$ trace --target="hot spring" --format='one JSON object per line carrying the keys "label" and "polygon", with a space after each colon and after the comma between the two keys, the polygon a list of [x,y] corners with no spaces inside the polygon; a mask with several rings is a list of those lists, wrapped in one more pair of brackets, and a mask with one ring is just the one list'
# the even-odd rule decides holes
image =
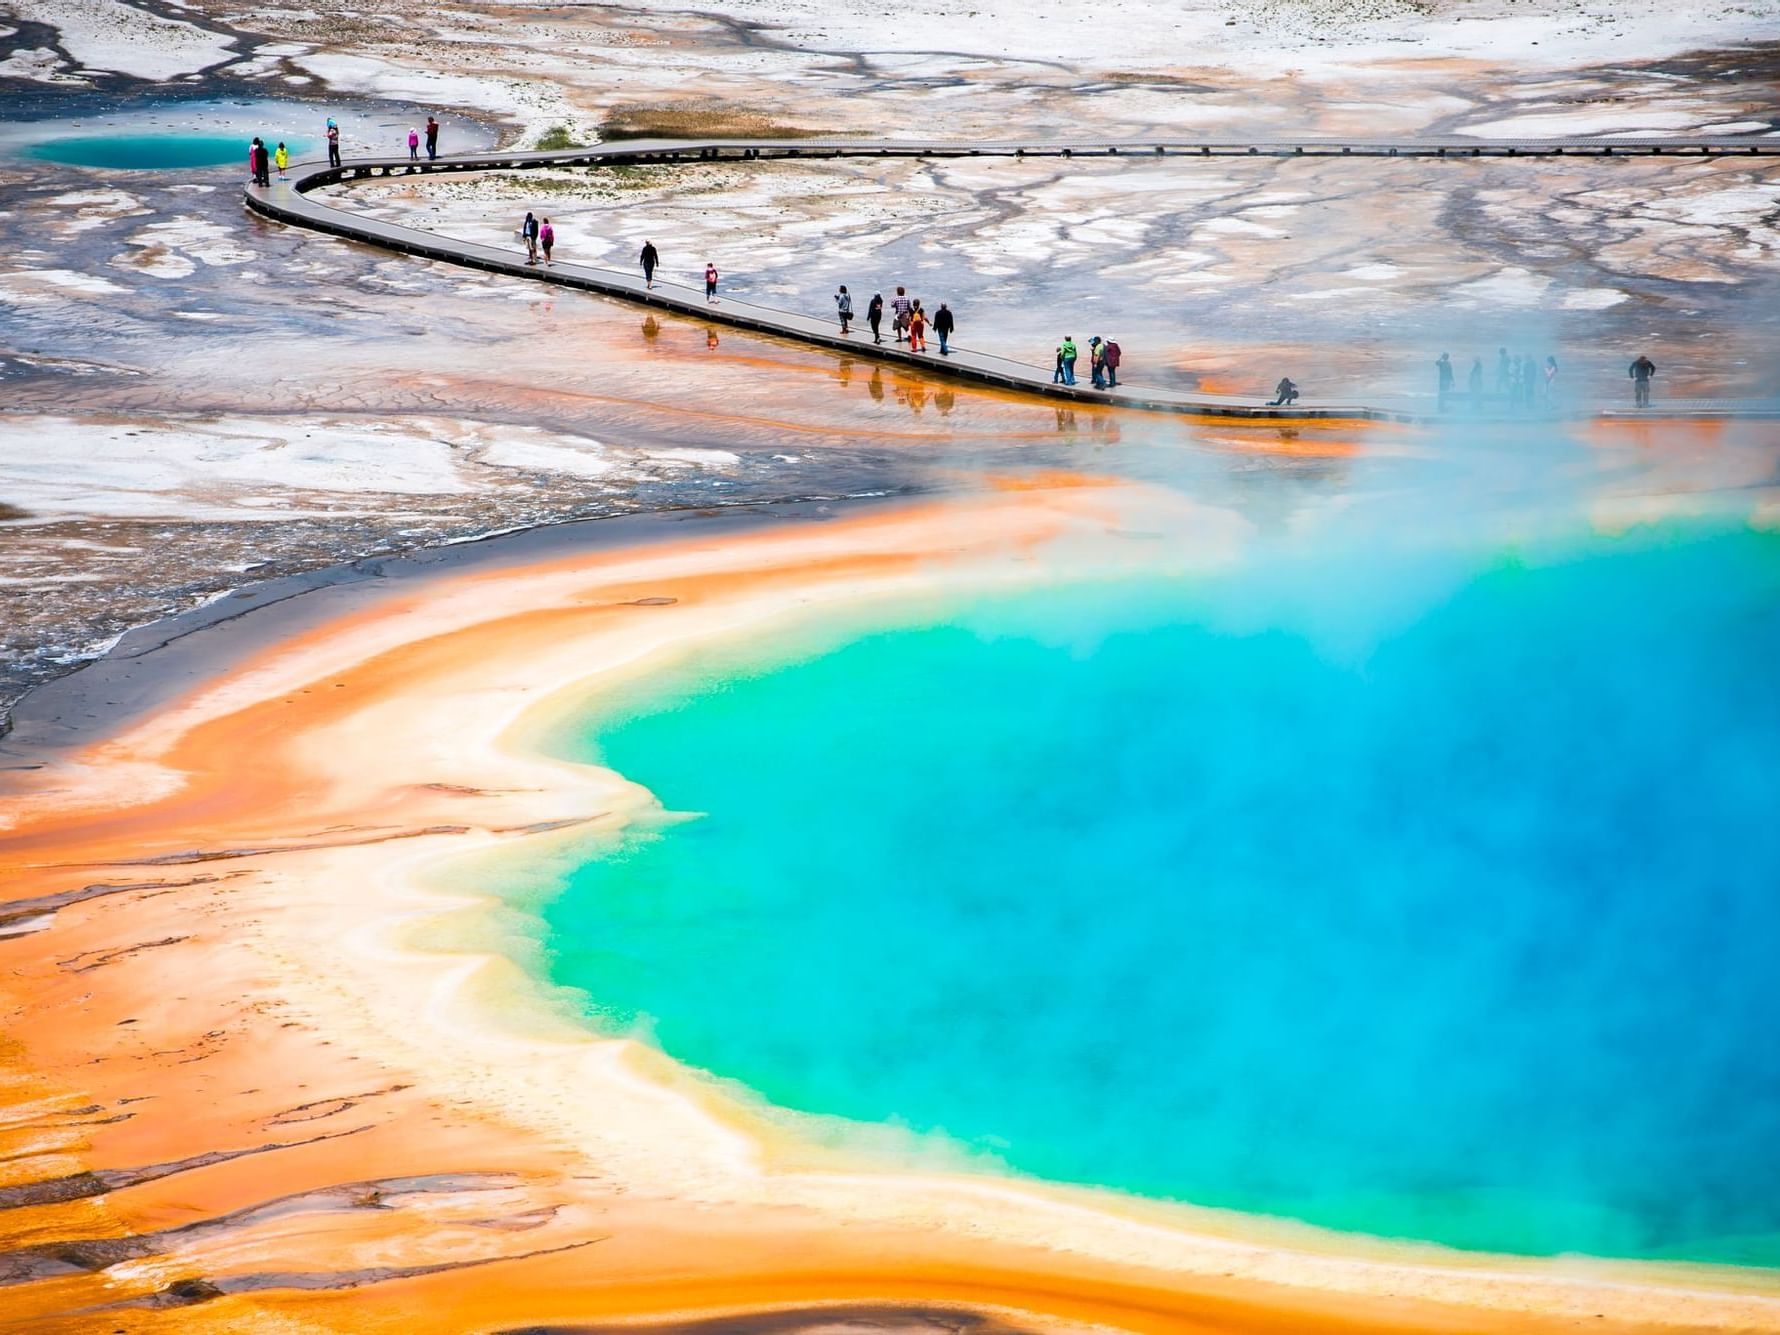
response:
{"label": "hot spring", "polygon": [[1773,766],[1780,747],[1780,537],[1726,528],[1579,539],[1558,549],[1481,556],[1426,606],[1361,627],[1345,624],[1353,592],[1316,563],[1062,586],[777,633],[771,642],[705,650],[591,705],[556,749],[646,784],[676,818],[587,850],[542,915],[551,977],[586,993],[589,1022],[614,1033],[641,1029],[680,1063],[745,1085],[773,1105],[949,1137],[1003,1171],[1376,1234],[1500,1251],[1780,1264],[1780,834]]}

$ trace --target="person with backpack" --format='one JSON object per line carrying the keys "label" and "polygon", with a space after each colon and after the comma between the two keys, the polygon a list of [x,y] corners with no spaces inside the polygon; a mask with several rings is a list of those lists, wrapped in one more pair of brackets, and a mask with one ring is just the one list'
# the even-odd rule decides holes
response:
{"label": "person with backpack", "polygon": [[874,344],[882,344],[881,326],[884,304],[881,294],[875,292],[868,305],[866,317],[872,332]]}
{"label": "person with backpack", "polygon": [[1644,408],[1649,406],[1651,398],[1651,380],[1656,372],[1656,366],[1647,355],[1641,354],[1629,367],[1628,373],[1634,384],[1635,407]]}
{"label": "person with backpack", "polygon": [[705,282],[705,292],[708,303],[715,304],[719,273],[713,262],[707,262],[704,276]]}
{"label": "person with backpack", "polygon": [[539,245],[542,251],[545,265],[549,266],[552,262],[552,253],[555,237],[555,232],[550,220],[546,217],[542,221],[539,227],[538,235]]}
{"label": "person with backpack", "polygon": [[844,337],[850,335],[850,323],[853,313],[853,306],[852,299],[845,285],[841,285],[835,297],[840,324],[840,331]]}
{"label": "person with backpack", "polygon": [[910,352],[922,352],[926,351],[925,336],[927,317],[918,299],[911,304],[908,320],[908,342]]}
{"label": "person with backpack", "polygon": [[538,259],[538,237],[539,225],[534,214],[528,211],[523,219],[519,233],[527,249],[527,265],[536,264]]}
{"label": "person with backpack", "polygon": [[1108,388],[1117,387],[1117,372],[1121,359],[1122,353],[1119,345],[1116,341],[1108,340],[1104,346],[1104,364]]}
{"label": "person with backpack", "polygon": [[658,252],[651,242],[646,240],[642,247],[639,257],[647,288],[652,289],[653,285],[653,274],[658,265],[659,259]]}
{"label": "person with backpack", "polygon": [[905,333],[908,328],[911,309],[911,303],[903,286],[899,285],[890,303],[893,313],[893,328],[896,343],[904,341]]}
{"label": "person with backpack", "polygon": [[1107,389],[1104,361],[1104,347],[1100,336],[1092,336],[1089,343],[1091,378],[1091,383],[1094,388],[1102,390]]}
{"label": "person with backpack", "polygon": [[948,340],[955,327],[955,319],[947,304],[942,301],[933,319],[933,329],[939,340],[939,350],[941,355],[949,355]]}
{"label": "person with backpack", "polygon": [[1299,389],[1289,377],[1282,377],[1276,386],[1276,398],[1267,405],[1272,407],[1289,406],[1294,403],[1299,396]]}
{"label": "person with backpack", "polygon": [[330,117],[326,124],[326,135],[328,159],[330,168],[339,168],[341,164],[340,141],[340,133],[336,121]]}

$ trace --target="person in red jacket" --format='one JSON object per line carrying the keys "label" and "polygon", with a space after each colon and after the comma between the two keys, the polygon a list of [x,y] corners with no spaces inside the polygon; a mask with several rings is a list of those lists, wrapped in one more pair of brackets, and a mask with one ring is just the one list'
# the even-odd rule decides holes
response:
{"label": "person in red jacket", "polygon": [[716,296],[719,273],[713,262],[707,262],[705,273],[705,289],[708,302],[715,304],[717,300]]}
{"label": "person in red jacket", "polygon": [[1121,349],[1116,341],[1108,340],[1105,345],[1104,356],[1104,364],[1108,387],[1116,387],[1118,383],[1117,374],[1121,359]]}

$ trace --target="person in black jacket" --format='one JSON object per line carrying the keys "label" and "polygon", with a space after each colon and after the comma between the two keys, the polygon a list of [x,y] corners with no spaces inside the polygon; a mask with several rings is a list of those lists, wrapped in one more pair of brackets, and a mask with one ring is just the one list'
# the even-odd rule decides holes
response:
{"label": "person in black jacket", "polygon": [[933,318],[933,329],[939,340],[939,350],[942,355],[949,355],[948,340],[955,327],[954,315],[943,300]]}
{"label": "person in black jacket", "polygon": [[640,252],[640,263],[644,274],[647,287],[652,289],[653,283],[653,274],[659,262],[659,255],[652,242],[646,240]]}
{"label": "person in black jacket", "polygon": [[881,323],[884,306],[883,298],[880,293],[874,293],[867,307],[866,317],[873,335],[874,343],[881,344]]}
{"label": "person in black jacket", "polygon": [[1628,373],[1634,384],[1635,406],[1641,408],[1648,407],[1650,402],[1651,380],[1656,371],[1656,365],[1645,355],[1641,354],[1629,367]]}

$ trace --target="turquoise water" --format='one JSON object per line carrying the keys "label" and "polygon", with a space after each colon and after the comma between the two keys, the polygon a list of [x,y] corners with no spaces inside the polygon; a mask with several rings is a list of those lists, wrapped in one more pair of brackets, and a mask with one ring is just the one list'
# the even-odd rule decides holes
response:
{"label": "turquoise water", "polygon": [[1027,1174],[1463,1247],[1780,1264],[1780,784],[1780,539],[1739,532],[1648,536],[1528,559],[1483,559],[1419,607],[1376,614],[1367,584],[1321,563],[1246,570],[1200,585],[1160,580],[1014,596],[878,627],[812,632],[774,662],[712,652],[603,705],[565,749],[617,768],[695,819],[643,833],[577,867],[545,915],[553,977],[585,991],[598,1024],[646,1027],[665,1052],[791,1108],[943,1132]]}
{"label": "turquoise water", "polygon": [[[30,146],[26,151],[32,158],[71,165],[135,170],[193,168],[239,164],[245,174],[250,136],[149,134],[121,134],[52,139]],[[285,140],[293,162],[310,149],[310,142]],[[276,140],[268,140],[268,150],[276,148]]]}

